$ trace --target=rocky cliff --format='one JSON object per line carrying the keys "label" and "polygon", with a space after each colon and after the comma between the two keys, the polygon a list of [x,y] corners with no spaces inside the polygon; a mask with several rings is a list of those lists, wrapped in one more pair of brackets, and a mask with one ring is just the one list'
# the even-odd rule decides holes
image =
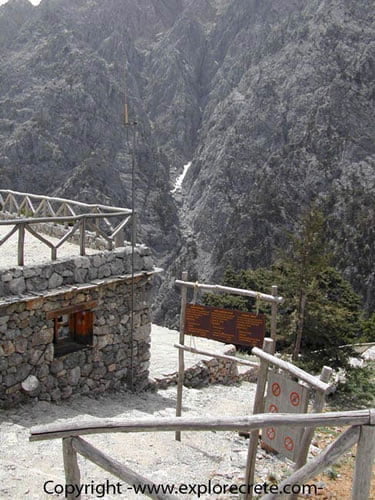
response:
{"label": "rocky cliff", "polygon": [[[336,263],[363,295],[367,308],[375,308],[374,257],[374,203],[375,161],[374,128],[375,71],[374,10],[370,0],[138,0],[45,0],[36,8],[24,0],[12,0],[0,9],[0,184],[8,188],[125,205],[130,205],[130,161],[132,130],[129,139],[122,122],[125,82],[128,92],[132,119],[137,119],[136,164],[136,203],[141,219],[140,238],[151,246],[159,263],[167,269],[156,300],[156,320],[173,322],[176,314],[176,293],[172,286],[173,280],[186,267],[194,278],[218,280],[228,263],[236,267],[267,265],[274,259],[278,249],[288,247],[287,232],[297,228],[300,213],[315,199],[328,214],[330,231],[326,239],[336,255]],[[180,191],[170,193],[176,177],[188,161],[192,162]]]}

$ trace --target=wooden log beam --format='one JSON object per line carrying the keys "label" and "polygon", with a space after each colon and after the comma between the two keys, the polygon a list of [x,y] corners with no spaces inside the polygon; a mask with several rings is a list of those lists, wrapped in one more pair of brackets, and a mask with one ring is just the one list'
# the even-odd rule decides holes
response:
{"label": "wooden log beam", "polygon": [[307,383],[314,388],[325,393],[330,386],[330,385],[322,381],[318,378],[310,374],[290,363],[265,352],[261,349],[254,347],[252,350],[252,354],[258,356],[258,357],[267,361],[271,364],[280,368],[288,372],[292,375],[302,380]]}
{"label": "wooden log beam", "polygon": [[18,240],[18,249],[17,253],[18,257],[18,266],[23,266],[24,264],[24,254],[25,234],[25,224],[22,224],[18,225],[18,233],[19,231]]}
{"label": "wooden log beam", "polygon": [[123,212],[115,212],[117,213],[105,214],[93,214],[87,213],[74,216],[67,216],[51,217],[47,216],[41,217],[23,218],[0,220],[0,225],[8,225],[15,224],[13,225],[25,224],[50,223],[52,222],[55,223],[74,222],[79,220],[92,218],[93,219],[100,218],[104,219],[110,217],[122,217],[127,214]]}
{"label": "wooden log beam", "polygon": [[[303,466],[306,462],[310,446],[314,434],[315,428],[305,428],[304,432],[300,443],[298,456],[295,465],[295,470],[297,470]],[[325,393],[321,391],[316,391],[315,396],[313,408],[313,412],[318,413],[322,412],[325,404]],[[323,382],[328,383],[333,371],[331,367],[324,366],[321,372],[320,379]],[[297,495],[291,495],[290,500],[297,500]]]}
{"label": "wooden log beam", "polygon": [[193,353],[216,358],[231,361],[242,365],[254,367],[259,367],[259,363],[253,362],[232,356],[210,352],[179,344],[174,344],[174,347]]}
{"label": "wooden log beam", "polygon": [[[267,360],[261,359],[260,362],[260,367],[258,373],[257,386],[254,401],[253,414],[260,414],[264,412],[264,397],[268,374],[269,364]],[[252,484],[254,481],[256,457],[259,437],[259,427],[257,429],[251,432],[249,440],[247,457],[245,475],[245,484]],[[275,348],[275,342],[273,339],[265,338],[263,344],[263,348],[265,352],[273,353]],[[252,493],[248,491],[244,496],[244,500],[252,500]]]}
{"label": "wooden log beam", "polygon": [[354,480],[352,490],[352,500],[368,500],[370,497],[370,491],[373,469],[373,465],[375,457],[375,425],[365,425],[361,427],[359,439],[357,447],[357,451],[354,474]]}
{"label": "wooden log beam", "polygon": [[[355,426],[348,429],[342,434],[329,446],[321,453],[318,456],[284,480],[278,485],[280,492],[286,486],[297,484],[304,484],[322,472],[327,468],[338,461],[340,457],[354,446],[358,440],[360,433],[360,426]],[[267,494],[262,497],[261,500],[273,500],[286,498],[287,494]]]}
{"label": "wooden log beam", "polygon": [[54,244],[52,243],[47,239],[42,236],[33,229],[30,226],[26,224],[25,227],[28,232],[37,239],[46,245],[50,248],[54,248]]}
{"label": "wooden log beam", "polygon": [[4,243],[16,232],[17,232],[18,228],[17,226],[14,226],[9,233],[0,240],[0,246]]}
{"label": "wooden log beam", "polygon": [[101,205],[102,204],[90,204],[71,200],[62,198],[46,196],[47,195],[38,195],[27,193],[20,192],[9,190],[1,190],[0,188],[0,193],[9,194],[15,196],[28,196],[30,199],[50,201],[64,203],[72,204],[72,205],[80,207],[98,209],[105,210],[109,212],[116,211],[120,211],[131,214],[132,211],[129,209],[125,209],[121,207]]}
{"label": "wooden log beam", "polygon": [[[86,441],[80,438],[72,438],[73,449],[103,469],[119,478],[128,484],[133,485],[143,485],[149,488],[151,492],[155,490],[156,484],[150,480],[122,464],[108,455],[99,450]],[[148,493],[148,490],[144,490],[144,495],[157,500],[166,500],[177,499],[177,497],[168,495]]]}
{"label": "wooden log beam", "polygon": [[104,419],[87,422],[83,425],[76,422],[67,422],[34,427],[31,430],[30,441],[36,441],[100,433],[131,432],[146,432],[186,430],[195,431],[249,431],[271,426],[288,425],[299,427],[303,427],[363,425],[370,425],[370,414],[369,409],[353,411],[320,413],[312,414],[259,414],[250,416],[228,417],[184,417],[150,418],[131,420],[120,420]]}
{"label": "wooden log beam", "polygon": [[[63,456],[65,475],[65,479],[66,485],[72,485],[77,486],[79,492],[80,480],[80,472],[77,459],[77,453],[72,444],[73,438],[65,438],[62,440],[63,450]],[[69,500],[80,499],[81,495],[77,496],[75,491],[74,493],[68,493],[66,498]]]}
{"label": "wooden log beam", "polygon": [[176,280],[175,284],[179,286],[184,286],[190,288],[196,288],[208,291],[226,293],[257,298],[264,301],[272,303],[281,303],[284,301],[283,297],[278,296],[278,297],[250,290],[239,289],[225,286],[218,285],[214,285],[202,284],[194,282],[188,282],[181,280]]}
{"label": "wooden log beam", "polygon": [[[176,417],[181,417],[182,411],[183,385],[184,379],[184,370],[185,372],[184,363],[184,351],[181,349],[179,349],[178,354],[178,372],[177,389],[176,412]],[[184,340],[185,316],[187,300],[187,287],[183,287],[181,293],[181,300],[180,323],[179,343],[182,347],[184,344]],[[175,434],[175,438],[177,441],[181,441],[181,431],[177,430]],[[183,281],[186,281],[188,274],[186,270],[182,274]]]}
{"label": "wooden log beam", "polygon": [[[276,339],[277,319],[278,303],[274,301],[271,305],[271,337],[275,342],[274,350],[275,349],[276,351]],[[273,291],[271,292],[273,297],[277,297],[278,295],[278,287],[274,284],[271,289]]]}

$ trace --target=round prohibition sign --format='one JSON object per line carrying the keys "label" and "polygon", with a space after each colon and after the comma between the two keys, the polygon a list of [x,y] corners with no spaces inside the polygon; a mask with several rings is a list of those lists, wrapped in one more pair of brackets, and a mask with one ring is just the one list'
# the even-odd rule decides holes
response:
{"label": "round prohibition sign", "polygon": [[281,392],[281,388],[279,384],[279,383],[276,382],[272,384],[272,394],[277,397],[279,396]]}
{"label": "round prohibition sign", "polygon": [[275,404],[271,404],[269,407],[269,412],[272,413],[277,413],[279,412],[278,408]]}
{"label": "round prohibition sign", "polygon": [[276,435],[275,429],[272,427],[266,429],[266,434],[267,436],[270,440],[274,440]]}
{"label": "round prohibition sign", "polygon": [[290,401],[293,406],[299,406],[300,402],[300,397],[299,393],[295,392],[292,392],[290,395]]}
{"label": "round prohibition sign", "polygon": [[293,439],[289,436],[286,436],[284,440],[284,444],[285,448],[289,451],[292,451],[294,448],[294,443]]}

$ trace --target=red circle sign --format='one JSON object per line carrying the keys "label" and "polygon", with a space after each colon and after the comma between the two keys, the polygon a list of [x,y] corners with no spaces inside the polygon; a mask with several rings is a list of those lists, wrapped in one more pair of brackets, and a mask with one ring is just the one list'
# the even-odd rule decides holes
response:
{"label": "red circle sign", "polygon": [[281,392],[281,388],[279,384],[275,382],[275,383],[272,384],[272,394],[277,397],[279,396]]}
{"label": "red circle sign", "polygon": [[294,443],[293,439],[289,436],[286,436],[284,440],[284,444],[285,448],[289,451],[292,451],[294,448]]}
{"label": "red circle sign", "polygon": [[299,406],[300,402],[300,397],[299,393],[295,392],[292,392],[290,395],[290,401],[293,406]]}
{"label": "red circle sign", "polygon": [[271,404],[269,407],[269,412],[272,413],[277,413],[279,412],[278,408],[275,404]]}
{"label": "red circle sign", "polygon": [[266,429],[266,433],[267,437],[271,440],[274,440],[276,435],[275,429],[271,427]]}

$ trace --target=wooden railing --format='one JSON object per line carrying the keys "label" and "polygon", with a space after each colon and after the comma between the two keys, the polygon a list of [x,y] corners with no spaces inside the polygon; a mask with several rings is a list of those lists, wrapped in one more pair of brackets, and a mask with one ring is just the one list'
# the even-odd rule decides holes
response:
{"label": "wooden railing", "polygon": [[[77,232],[79,236],[80,255],[85,255],[86,245],[86,231],[92,231],[98,236],[104,239],[109,250],[124,244],[124,230],[131,221],[131,230],[135,239],[135,216],[130,209],[94,204],[88,204],[65,199],[17,192],[8,190],[0,190],[0,208],[5,218],[9,214],[12,218],[0,220],[0,226],[11,226],[11,230],[0,240],[0,246],[4,243],[14,234],[18,232],[18,252],[17,261],[20,266],[24,265],[25,232],[27,231],[51,249],[51,259],[56,261],[58,248],[69,238]],[[64,234],[55,244],[40,234],[43,230],[41,226],[34,227],[38,224],[44,224],[47,223],[55,223],[60,224]]]}
{"label": "wooden railing", "polygon": [[[338,461],[341,456],[357,444],[357,450],[352,495],[353,500],[369,500],[372,469],[375,453],[375,410],[360,410],[358,411],[334,412],[307,414],[259,414],[248,417],[228,417],[222,418],[202,417],[188,418],[184,417],[128,420],[123,421],[106,419],[87,422],[83,425],[78,423],[51,424],[31,429],[30,441],[36,441],[62,438],[66,484],[80,485],[80,473],[77,458],[77,452],[130,485],[147,485],[151,488],[155,487],[155,483],[135,472],[93,446],[79,436],[100,433],[129,432],[194,431],[251,431],[271,426],[289,425],[314,428],[318,426],[351,426],[315,458],[294,472],[279,484],[279,493],[285,485],[304,484]],[[277,498],[285,498],[286,495],[276,494],[266,494],[261,500],[269,500]],[[145,494],[153,498],[160,499],[177,498],[159,494]]]}

